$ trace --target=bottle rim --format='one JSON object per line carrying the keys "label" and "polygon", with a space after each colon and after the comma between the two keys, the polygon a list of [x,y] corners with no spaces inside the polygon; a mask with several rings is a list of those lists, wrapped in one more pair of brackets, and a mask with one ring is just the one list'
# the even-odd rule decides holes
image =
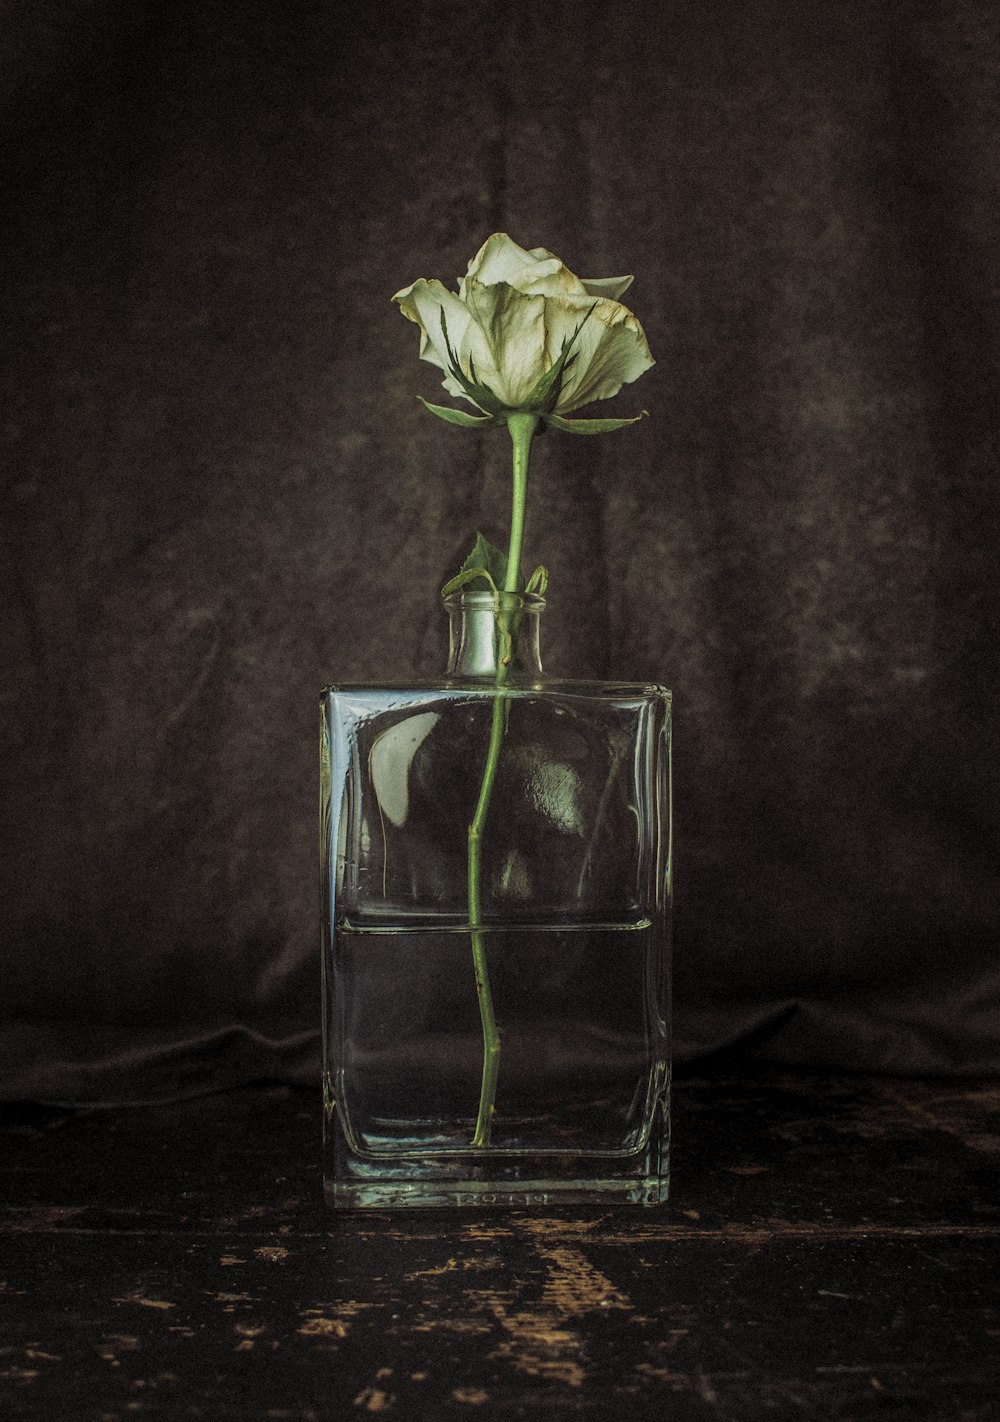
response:
{"label": "bottle rim", "polygon": [[546,605],[546,599],[537,593],[494,591],[489,589],[473,590],[462,588],[450,593],[442,598],[446,609],[466,608],[482,611],[516,611],[541,612]]}

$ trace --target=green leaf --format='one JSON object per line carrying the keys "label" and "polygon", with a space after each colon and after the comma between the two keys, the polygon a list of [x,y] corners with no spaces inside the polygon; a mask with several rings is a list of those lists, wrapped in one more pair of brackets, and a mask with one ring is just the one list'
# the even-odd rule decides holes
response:
{"label": "green leaf", "polygon": [[448,423],[465,428],[483,428],[497,423],[494,417],[488,414],[477,416],[455,408],[436,405],[429,402],[418,396],[418,398],[427,410]]}
{"label": "green leaf", "polygon": [[506,574],[507,556],[505,552],[487,539],[479,532],[473,549],[464,562],[458,574],[443,587],[442,593],[446,596],[461,587],[478,580],[486,583],[495,593],[502,589]]}
{"label": "green leaf", "polygon": [[525,594],[534,594],[544,598],[547,588],[549,579],[548,569],[541,565],[535,569],[524,588]]}
{"label": "green leaf", "polygon": [[[493,544],[481,533],[477,533],[475,546],[458,573],[443,586],[441,595],[448,596],[461,588],[480,581],[496,594],[501,593],[506,574],[507,556],[501,548]],[[548,570],[540,564],[525,583],[521,577],[521,593],[544,597],[549,581]]]}
{"label": "green leaf", "polygon": [[480,566],[486,569],[498,589],[503,587],[507,564],[507,553],[489,540],[479,531],[473,549],[463,565],[463,569],[472,566]]}
{"label": "green leaf", "polygon": [[444,585],[442,589],[442,596],[446,597],[477,579],[481,579],[487,582],[494,593],[499,593],[500,590],[487,569],[478,567],[466,567]]}
{"label": "green leaf", "polygon": [[571,419],[550,414],[545,417],[547,425],[564,432],[582,435],[590,435],[616,431],[639,422],[649,412],[643,411],[639,416],[632,418],[589,418]]}

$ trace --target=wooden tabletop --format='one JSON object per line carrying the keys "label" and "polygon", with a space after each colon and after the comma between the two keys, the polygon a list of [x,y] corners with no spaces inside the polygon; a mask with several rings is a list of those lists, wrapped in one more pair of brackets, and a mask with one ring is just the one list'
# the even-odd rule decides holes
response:
{"label": "wooden tabletop", "polygon": [[381,1414],[403,1418],[538,1418],[580,1413],[598,1419],[923,1419],[986,1422],[1000,1418],[1000,1085],[814,1076],[729,1068],[676,1082],[673,1200],[657,1209],[330,1215],[320,1199],[318,1093],[287,1088],[248,1090],[173,1105],[84,1112],[21,1106],[4,1107],[0,1144],[0,1417],[43,1419],[201,1418],[307,1422]]}

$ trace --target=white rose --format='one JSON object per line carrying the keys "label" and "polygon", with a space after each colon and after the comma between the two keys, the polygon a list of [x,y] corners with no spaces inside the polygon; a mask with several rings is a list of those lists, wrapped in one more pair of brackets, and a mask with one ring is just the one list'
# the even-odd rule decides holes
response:
{"label": "white rose", "polygon": [[[523,249],[503,232],[491,235],[471,262],[455,294],[437,280],[418,280],[392,298],[421,331],[420,357],[445,371],[444,388],[494,417],[506,410],[539,410],[558,427],[564,427],[560,416],[596,400],[611,397],[655,363],[639,320],[618,299],[632,282],[632,276],[581,280],[545,248]],[[462,415],[460,423],[483,423]],[[539,387],[547,375],[551,377],[548,386]],[[580,427],[597,422],[575,421]]]}

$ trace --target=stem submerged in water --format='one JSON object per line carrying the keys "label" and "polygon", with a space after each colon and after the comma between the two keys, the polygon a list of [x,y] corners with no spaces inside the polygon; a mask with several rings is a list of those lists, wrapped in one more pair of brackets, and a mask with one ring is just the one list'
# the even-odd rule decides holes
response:
{"label": "stem submerged in water", "polygon": [[[496,675],[497,692],[493,704],[490,739],[477,806],[468,831],[468,909],[475,980],[483,1032],[483,1068],[479,1107],[472,1145],[485,1148],[491,1141],[501,1049],[501,1039],[495,1017],[482,924],[481,895],[481,842],[495,782],[505,727],[504,701],[499,689],[507,682],[510,652],[504,655],[503,648],[512,648],[513,640],[507,621],[509,614],[502,606],[498,611],[502,636],[499,640]],[[515,411],[507,417],[513,448],[513,486],[510,542],[504,583],[504,593],[521,592],[521,561],[530,447],[539,424],[539,415]]]}

